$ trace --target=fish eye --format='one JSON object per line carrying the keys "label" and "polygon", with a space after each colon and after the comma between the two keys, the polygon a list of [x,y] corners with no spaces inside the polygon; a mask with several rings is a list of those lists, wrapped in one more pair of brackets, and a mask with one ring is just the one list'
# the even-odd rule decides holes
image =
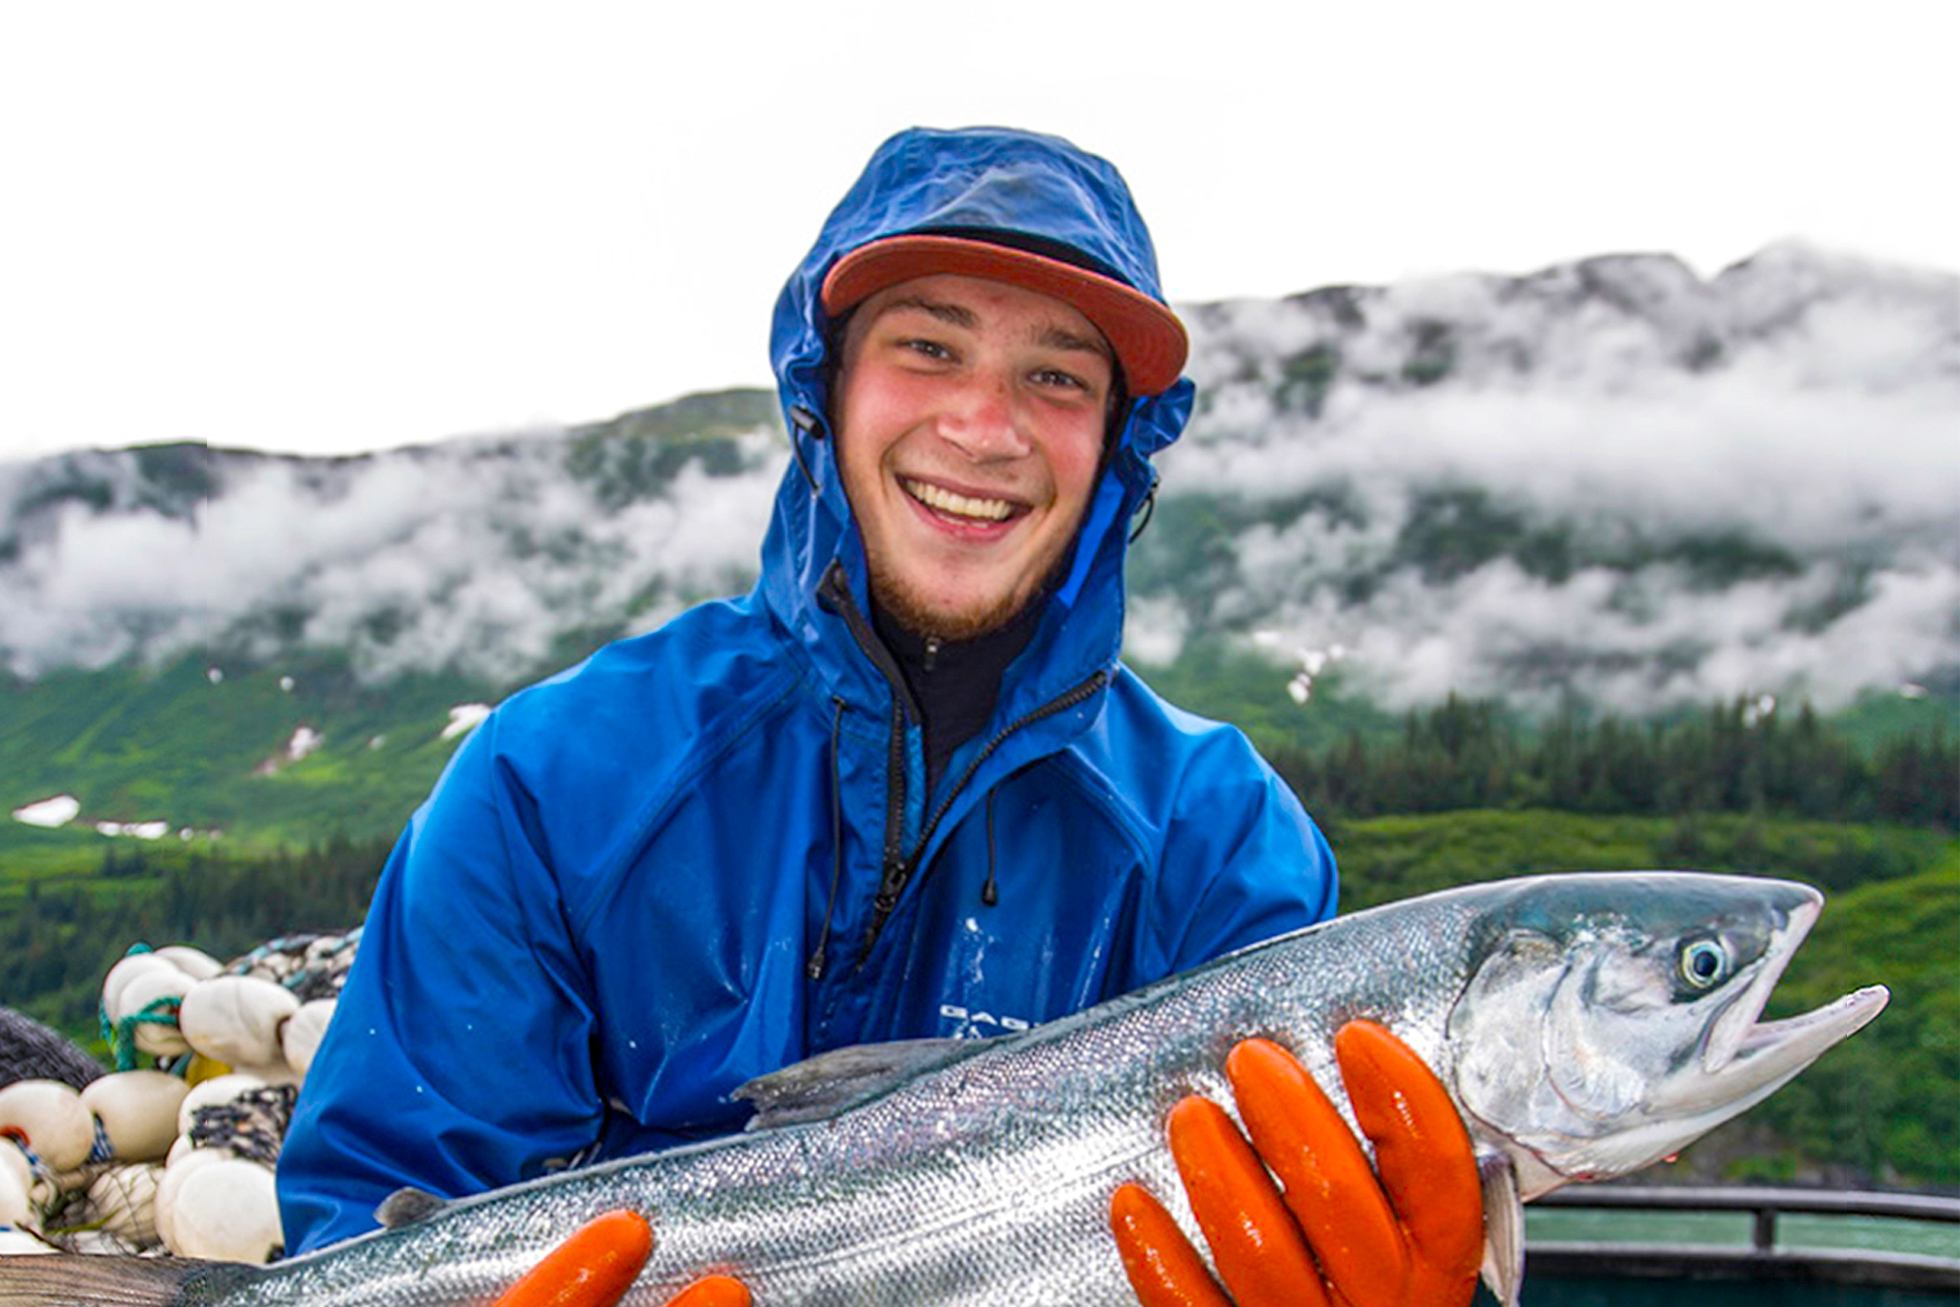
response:
{"label": "fish eye", "polygon": [[1678,953],[1678,967],[1683,980],[1693,989],[1706,990],[1726,979],[1730,971],[1729,953],[1718,939],[1700,938],[1685,944]]}

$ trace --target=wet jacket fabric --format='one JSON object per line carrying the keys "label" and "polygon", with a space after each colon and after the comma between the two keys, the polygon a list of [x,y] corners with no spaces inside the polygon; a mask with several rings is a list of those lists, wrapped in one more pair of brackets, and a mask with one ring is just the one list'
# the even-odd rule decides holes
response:
{"label": "wet jacket fabric", "polygon": [[926,793],[917,711],[869,619],[864,556],[838,477],[828,428],[821,276],[840,254],[885,233],[1000,226],[1062,242],[1160,299],[1151,243],[1114,169],[1058,140],[1013,132],[914,132],[885,144],[785,287],[774,316],[772,350],[795,456],[782,480],[753,592],[693,609],[651,634],[621,641],[501,704],[464,744],[402,836],[379,882],[350,981],[307,1082],[278,1168],[286,1237],[296,1251],[372,1228],[375,1205],[404,1185],[447,1196],[493,1188],[588,1159],[629,1154],[737,1129],[748,1113],[729,1093],[744,1081],[829,1048],[893,1038],[995,1035],[1046,1021],[1334,911],[1333,860],[1312,821],[1239,732],[1172,708],[1118,663],[1128,526],[1155,481],[1148,457],[1177,437],[1191,409],[1191,383],[1131,403],[1076,548],[1025,648],[1006,670],[990,724],[953,754],[933,793]]}

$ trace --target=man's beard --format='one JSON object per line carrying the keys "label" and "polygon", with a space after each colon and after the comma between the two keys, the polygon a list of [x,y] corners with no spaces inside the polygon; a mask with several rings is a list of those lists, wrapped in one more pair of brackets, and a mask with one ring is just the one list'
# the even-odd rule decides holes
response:
{"label": "man's beard", "polygon": [[984,608],[950,613],[934,611],[909,588],[893,583],[873,569],[871,584],[873,598],[882,610],[908,631],[923,638],[951,641],[973,640],[1007,626],[1028,605],[1039,601],[1048,592],[1046,582],[1018,604],[1010,595]]}
{"label": "man's beard", "polygon": [[868,559],[871,596],[880,609],[907,631],[922,638],[950,642],[978,639],[1004,628],[1029,609],[1043,603],[1054,588],[1073,555],[1073,548],[1064,552],[1041,582],[1018,601],[1011,593],[986,606],[953,613],[936,611],[913,589],[893,580],[875,559]]}

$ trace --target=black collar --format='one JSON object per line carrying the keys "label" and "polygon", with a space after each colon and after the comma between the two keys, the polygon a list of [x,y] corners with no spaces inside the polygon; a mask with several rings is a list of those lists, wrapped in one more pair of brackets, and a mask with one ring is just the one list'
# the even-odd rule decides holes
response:
{"label": "black collar", "polygon": [[921,636],[903,626],[873,601],[872,614],[875,631],[894,657],[924,718],[928,792],[934,789],[952,753],[983,731],[993,713],[1005,669],[1026,648],[1038,626],[1046,595],[1037,595],[1006,625],[971,640],[956,641]]}

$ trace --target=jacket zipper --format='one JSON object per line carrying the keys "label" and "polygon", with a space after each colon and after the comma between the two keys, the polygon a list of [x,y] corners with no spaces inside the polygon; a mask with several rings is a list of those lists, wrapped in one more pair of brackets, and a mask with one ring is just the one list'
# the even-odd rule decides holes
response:
{"label": "jacket zipper", "polygon": [[887,802],[880,886],[874,901],[874,915],[881,926],[908,877],[903,850],[903,825],[906,796],[905,731],[907,716],[923,720],[893,656],[873,632],[851,595],[848,580],[841,563],[832,562],[822,581],[822,592],[845,621],[856,643],[890,684],[893,695],[888,751]]}
{"label": "jacket zipper", "polygon": [[868,926],[855,965],[861,970],[908,882],[915,873],[937,827],[986,760],[1011,736],[1027,727],[1079,705],[1100,690],[1108,681],[1107,671],[1098,668],[1086,681],[1004,727],[981,749],[952,788],[941,799],[922,830],[918,844],[912,855],[893,864],[888,840],[886,874],[874,902],[873,918]]}
{"label": "jacket zipper", "polygon": [[1074,707],[1094,695],[1107,683],[1108,673],[1101,668],[1072,689],[1007,725],[982,748],[956,783],[942,798],[923,828],[916,850],[909,858],[903,851],[903,822],[906,794],[904,733],[907,717],[923,721],[894,657],[874,633],[852,597],[843,565],[833,561],[820,584],[820,593],[843,619],[857,644],[890,684],[893,694],[888,755],[887,805],[880,885],[874,897],[873,910],[854,967],[861,969],[914,873],[938,825],[983,764],[1004,741],[1022,729]]}

